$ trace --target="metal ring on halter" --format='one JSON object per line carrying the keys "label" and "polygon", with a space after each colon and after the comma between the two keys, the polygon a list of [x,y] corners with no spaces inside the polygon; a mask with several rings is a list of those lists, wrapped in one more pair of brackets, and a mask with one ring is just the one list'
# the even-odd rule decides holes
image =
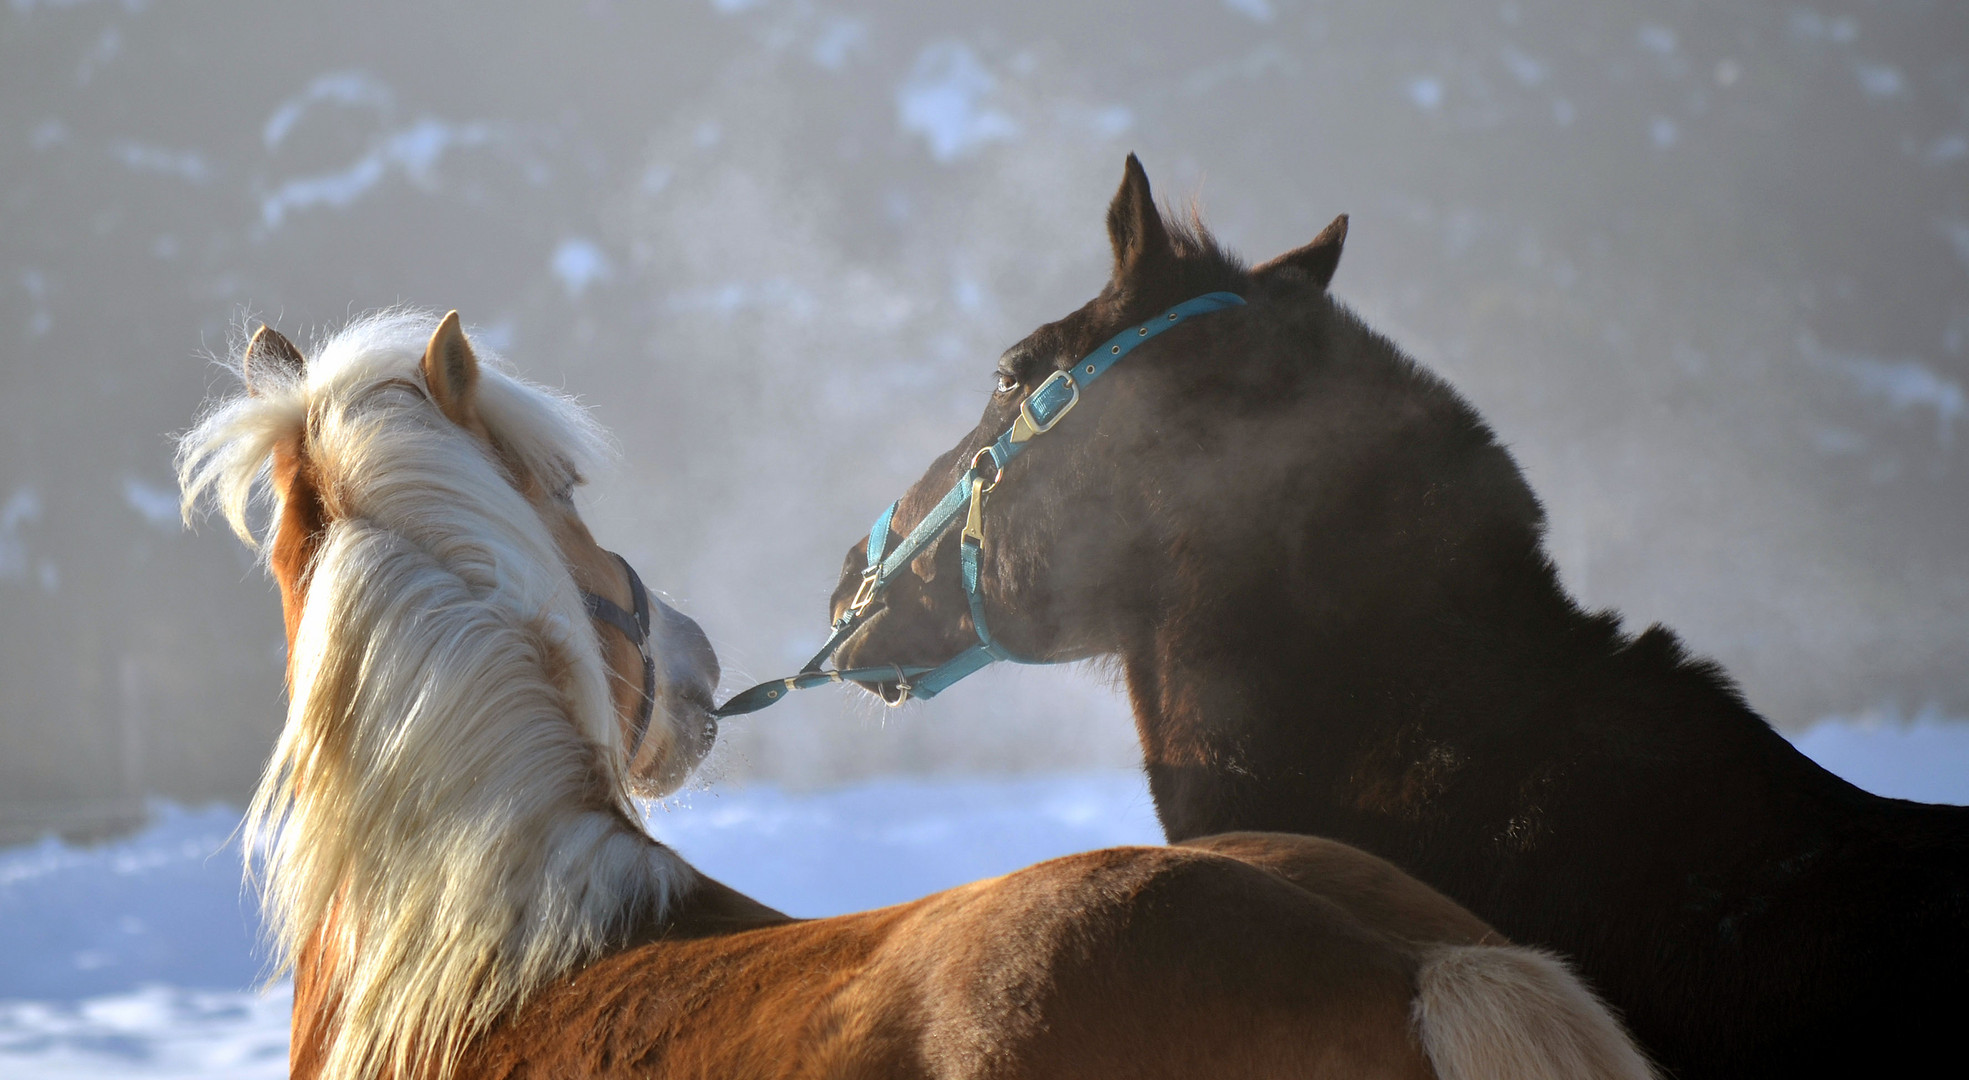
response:
{"label": "metal ring on halter", "polygon": [[878,694],[884,702],[886,706],[892,708],[899,707],[909,700],[913,687],[900,664],[890,665],[896,673],[896,695],[895,699],[890,699],[886,691],[878,684]]}
{"label": "metal ring on halter", "polygon": [[[985,493],[989,493],[1004,479],[1004,469],[993,456],[994,476],[981,490]],[[975,472],[978,468],[978,464],[981,459],[991,456],[993,447],[988,444],[976,452],[971,460],[970,468]]]}

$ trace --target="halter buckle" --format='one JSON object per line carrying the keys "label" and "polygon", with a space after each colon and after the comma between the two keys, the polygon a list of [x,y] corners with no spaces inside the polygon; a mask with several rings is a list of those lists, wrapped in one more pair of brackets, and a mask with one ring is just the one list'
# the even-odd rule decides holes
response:
{"label": "halter buckle", "polygon": [[865,571],[858,588],[848,608],[848,614],[858,615],[874,601],[880,576],[881,565],[879,561]]}
{"label": "halter buckle", "polygon": [[[1009,441],[1016,444],[1028,441],[1035,436],[1047,432],[1077,405],[1079,398],[1079,387],[1068,370],[1056,370],[1021,402],[1019,417],[1015,420],[1009,435]],[[1053,400],[1058,394],[1055,384],[1064,381],[1069,396],[1062,404],[1054,405]],[[1035,413],[1035,402],[1042,413]]]}

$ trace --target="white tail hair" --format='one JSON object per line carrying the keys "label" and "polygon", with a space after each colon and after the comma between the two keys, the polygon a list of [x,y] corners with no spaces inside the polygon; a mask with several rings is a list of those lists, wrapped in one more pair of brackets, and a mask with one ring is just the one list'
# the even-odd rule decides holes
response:
{"label": "white tail hair", "polygon": [[1413,1016],[1424,1049],[1439,1078],[1450,1080],[1654,1080],[1656,1073],[1609,1010],[1558,957],[1532,948],[1488,946],[1438,946],[1423,952]]}
{"label": "white tail hair", "polygon": [[[269,458],[283,442],[299,439],[331,517],[308,573],[304,609],[293,645],[288,719],[246,818],[248,850],[262,852],[263,902],[282,971],[319,935],[326,960],[317,974],[337,1012],[323,1029],[326,1077],[451,1073],[464,1043],[542,984],[595,957],[644,921],[658,918],[697,880],[687,864],[642,832],[630,795],[605,665],[578,590],[547,528],[494,455],[431,402],[418,367],[436,316],[397,309],[360,320],[318,347],[302,372],[252,371],[252,390],[217,402],[179,444],[179,474],[187,517],[208,497],[248,545],[271,548],[280,515],[255,530],[250,509],[269,497]],[[607,455],[606,438],[574,401],[519,379],[482,354],[478,411],[506,459],[549,482],[574,476]]]}

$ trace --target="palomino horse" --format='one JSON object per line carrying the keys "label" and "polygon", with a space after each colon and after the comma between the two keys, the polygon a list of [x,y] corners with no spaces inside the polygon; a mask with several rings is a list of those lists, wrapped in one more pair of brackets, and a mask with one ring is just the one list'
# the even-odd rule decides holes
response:
{"label": "palomino horse", "polygon": [[[985,502],[975,527],[920,549],[869,606],[865,542],[850,552],[833,611],[866,610],[837,656],[842,668],[924,671],[985,647],[1042,662],[1113,656],[1124,666],[1158,815],[1172,841],[1240,828],[1333,836],[1388,858],[1514,937],[1574,956],[1659,1063],[1682,1077],[1796,1074],[1823,1069],[1895,1073],[1952,1054],[1969,1002],[1969,810],[1874,798],[1814,765],[1749,708],[1716,665],[1689,657],[1665,628],[1626,635],[1613,614],[1583,612],[1563,589],[1542,545],[1543,512],[1509,454],[1465,401],[1327,295],[1346,231],[1343,216],[1307,246],[1248,270],[1195,223],[1165,224],[1134,157],[1108,213],[1113,279],[1095,299],[1004,352],[981,425],[936,462],[892,512],[894,535],[925,517],[955,480]],[[1099,374],[1095,362],[1215,294],[1216,310],[1167,329],[1081,393],[1058,380]],[[994,443],[1042,393],[1045,432],[1007,463]]]}
{"label": "palomino horse", "polygon": [[[297,982],[292,1060],[295,1077],[783,1077],[804,1076],[1645,1077],[1647,1067],[1603,1008],[1549,955],[1509,946],[1469,913],[1375,858],[1327,841],[1257,835],[1220,836],[1188,847],[1116,849],[1069,857],[888,909],[813,921],[791,920],[704,877],[643,831],[630,795],[674,787],[704,750],[715,660],[690,621],[667,612],[656,629],[632,570],[594,544],[570,497],[603,444],[575,404],[478,359],[456,320],[395,313],[356,323],[309,357],[265,328],[243,354],[244,393],[218,403],[181,444],[180,471],[188,511],[209,494],[246,541],[263,546],[286,613],[291,711],[248,821],[265,855],[265,905]],[[247,511],[257,490],[272,495],[271,521],[256,538]]]}

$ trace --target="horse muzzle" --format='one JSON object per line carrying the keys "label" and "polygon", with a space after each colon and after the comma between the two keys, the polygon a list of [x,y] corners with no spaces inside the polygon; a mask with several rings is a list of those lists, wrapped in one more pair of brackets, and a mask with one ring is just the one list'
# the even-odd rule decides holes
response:
{"label": "horse muzzle", "polygon": [[716,654],[699,624],[649,592],[632,566],[618,554],[614,556],[622,569],[631,594],[632,610],[625,610],[601,595],[584,591],[583,600],[592,618],[613,627],[636,647],[641,660],[641,692],[624,758],[633,765],[641,751],[660,705],[668,738],[659,743],[660,752],[652,770],[658,787],[668,790],[680,785],[715,743],[718,728],[713,696],[721,673]]}
{"label": "horse muzzle", "polygon": [[702,760],[715,743],[719,725],[715,713],[715,691],[722,671],[714,650],[698,622],[659,599],[654,600],[656,616],[653,632],[655,651],[662,669],[662,685],[681,759],[687,762],[686,771]]}

